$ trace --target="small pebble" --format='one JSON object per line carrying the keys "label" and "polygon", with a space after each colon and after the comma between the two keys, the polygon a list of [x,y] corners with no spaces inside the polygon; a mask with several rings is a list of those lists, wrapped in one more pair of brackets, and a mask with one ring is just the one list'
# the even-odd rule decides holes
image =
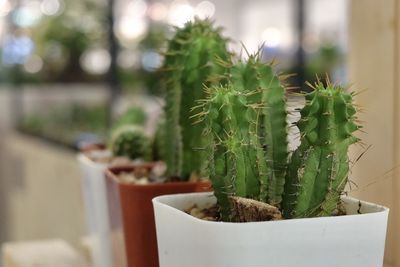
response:
{"label": "small pebble", "polygon": [[131,160],[129,158],[125,157],[112,157],[109,162],[109,164],[113,166],[120,165],[126,165],[131,163]]}
{"label": "small pebble", "polygon": [[165,176],[166,170],[167,170],[167,166],[164,162],[160,161],[154,165],[154,166],[151,171],[151,175],[155,177],[160,177]]}
{"label": "small pebble", "polygon": [[202,212],[199,208],[195,207],[190,210],[190,215],[191,215],[195,217],[200,218],[200,219],[204,217],[204,213],[202,213]]}
{"label": "small pebble", "polygon": [[208,207],[202,208],[197,207],[197,205],[193,205],[193,206],[185,210],[186,213],[190,215],[199,219],[210,221],[218,221],[218,214],[217,209],[215,205],[212,205]]}

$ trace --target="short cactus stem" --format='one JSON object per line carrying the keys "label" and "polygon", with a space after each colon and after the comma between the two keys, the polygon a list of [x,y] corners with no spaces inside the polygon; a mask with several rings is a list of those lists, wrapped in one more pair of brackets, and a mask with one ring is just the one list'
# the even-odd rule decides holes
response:
{"label": "short cactus stem", "polygon": [[221,208],[222,218],[226,220],[230,220],[232,215],[228,197],[233,194],[237,196],[253,198],[258,198],[259,194],[259,183],[257,169],[254,164],[256,159],[255,154],[255,149],[251,144],[248,131],[250,123],[247,119],[243,117],[248,108],[243,94],[233,89],[232,85],[225,85],[227,86],[213,87],[207,90],[208,95],[207,99],[204,103],[204,109],[207,112],[201,113],[206,126],[205,132],[208,136],[212,143],[211,151],[212,161],[209,161],[210,178],[213,183],[214,190]]}
{"label": "short cactus stem", "polygon": [[285,218],[302,217],[330,216],[337,207],[342,192],[347,182],[349,167],[347,154],[349,146],[359,140],[352,134],[360,127],[355,124],[356,109],[353,104],[352,95],[346,92],[344,88],[328,83],[327,87],[320,83],[316,84],[313,92],[306,94],[306,104],[301,111],[301,118],[298,124],[301,135],[301,145],[293,154],[287,175],[283,206],[283,210]]}
{"label": "short cactus stem", "polygon": [[285,90],[280,81],[280,77],[273,72],[272,65],[268,64],[262,63],[258,55],[250,55],[246,63],[241,61],[231,66],[229,80],[235,90],[245,95],[245,99],[247,110],[245,113],[245,117],[250,123],[248,128],[250,144],[254,149],[251,160],[256,169],[256,174],[259,181],[259,194],[256,198],[261,201],[265,201],[276,206],[280,206],[281,201],[284,188],[286,170],[288,159],[288,150],[287,131],[288,133]]}

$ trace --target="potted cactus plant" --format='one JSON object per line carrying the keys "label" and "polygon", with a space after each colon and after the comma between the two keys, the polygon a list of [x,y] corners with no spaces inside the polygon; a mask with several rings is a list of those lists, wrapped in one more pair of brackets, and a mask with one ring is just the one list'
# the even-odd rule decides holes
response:
{"label": "potted cactus plant", "polygon": [[[83,146],[77,157],[82,173],[82,190],[85,209],[85,213],[87,228],[91,249],[91,257],[93,266],[98,267],[125,266],[117,263],[124,257],[119,256],[113,257],[110,235],[109,215],[107,201],[106,190],[106,186],[104,178],[104,172],[108,166],[118,164],[126,163],[139,158],[143,158],[147,159],[149,152],[145,149],[149,146],[150,138],[145,134],[143,129],[147,122],[147,116],[143,109],[139,107],[131,107],[116,120],[112,128],[112,135],[110,144],[91,144]],[[133,138],[135,143],[140,139],[140,151],[131,152],[128,148],[120,146],[121,140],[125,138]],[[119,253],[117,248],[115,253]]]}
{"label": "potted cactus plant", "polygon": [[[141,166],[124,166],[109,168],[106,173],[110,199],[113,207],[118,206],[117,201],[121,206],[121,216],[124,234],[127,262],[129,267],[146,266],[159,266],[153,209],[151,199],[157,196],[166,194],[205,191],[210,191],[210,183],[202,181],[202,168],[206,162],[203,154],[196,151],[197,148],[204,146],[205,138],[201,135],[206,124],[202,123],[193,126],[190,116],[190,109],[199,100],[205,97],[203,85],[212,86],[221,82],[219,77],[224,75],[226,68],[219,64],[219,60],[227,60],[230,56],[226,47],[227,40],[221,35],[221,29],[215,28],[210,20],[196,20],[192,22],[188,22],[182,29],[177,29],[174,37],[169,41],[164,64],[162,68],[163,74],[163,82],[166,92],[165,119],[161,120],[155,136],[154,144],[156,157],[166,162],[167,172],[163,180],[153,180],[147,184],[134,184],[122,180],[126,173],[152,173],[154,167],[151,162]],[[120,144],[122,148],[127,147],[132,144],[132,140],[125,139],[125,144]],[[119,216],[111,216],[115,219]]]}
{"label": "potted cactus plant", "polygon": [[[227,84],[208,87],[206,97],[197,108],[199,120],[206,124],[204,135],[209,145],[205,147],[209,175],[213,185],[214,193],[182,194],[157,197],[153,201],[155,211],[160,267],[208,266],[212,267],[253,266],[382,266],[388,212],[387,208],[343,196],[344,188],[348,180],[349,162],[347,154],[349,146],[359,141],[353,134],[361,127],[356,122],[356,109],[353,102],[353,96],[342,87],[334,84],[318,82],[310,93],[304,93],[305,105],[300,109],[301,118],[296,124],[300,132],[300,146],[290,154],[288,150],[286,93],[279,77],[275,75],[271,65],[262,64],[256,54],[246,62],[231,63]],[[215,211],[210,221],[199,219],[208,216],[210,209]]]}

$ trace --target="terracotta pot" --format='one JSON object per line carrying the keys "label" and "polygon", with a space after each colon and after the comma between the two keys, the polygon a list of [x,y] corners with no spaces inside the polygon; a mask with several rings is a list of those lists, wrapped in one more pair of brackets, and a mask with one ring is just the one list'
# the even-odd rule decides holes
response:
{"label": "terracotta pot", "polygon": [[[152,200],[155,197],[163,195],[180,193],[195,192],[204,192],[212,190],[209,182],[175,182],[160,184],[137,185],[124,183],[120,181],[117,175],[121,172],[132,172],[137,166],[110,167],[106,172],[108,197],[109,201],[111,228],[114,233],[113,244],[117,246],[124,242],[128,267],[159,267],[156,233]],[[139,167],[151,168],[155,165],[152,163],[145,163]],[[122,229],[123,235],[123,241],[118,233],[118,229]]]}

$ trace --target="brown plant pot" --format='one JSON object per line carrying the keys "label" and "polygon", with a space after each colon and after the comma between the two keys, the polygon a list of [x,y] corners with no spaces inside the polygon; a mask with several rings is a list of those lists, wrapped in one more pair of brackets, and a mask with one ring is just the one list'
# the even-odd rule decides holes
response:
{"label": "brown plant pot", "polygon": [[[134,170],[137,166],[124,166],[112,167],[106,170],[107,184],[107,193],[112,234],[114,257],[124,257],[123,252],[119,251],[124,242],[127,262],[128,267],[159,267],[156,233],[152,200],[155,197],[162,195],[181,193],[212,191],[210,182],[174,182],[159,184],[140,185],[124,183],[119,180],[118,175],[121,172],[129,172]],[[154,163],[145,163],[139,167],[153,168]]]}

